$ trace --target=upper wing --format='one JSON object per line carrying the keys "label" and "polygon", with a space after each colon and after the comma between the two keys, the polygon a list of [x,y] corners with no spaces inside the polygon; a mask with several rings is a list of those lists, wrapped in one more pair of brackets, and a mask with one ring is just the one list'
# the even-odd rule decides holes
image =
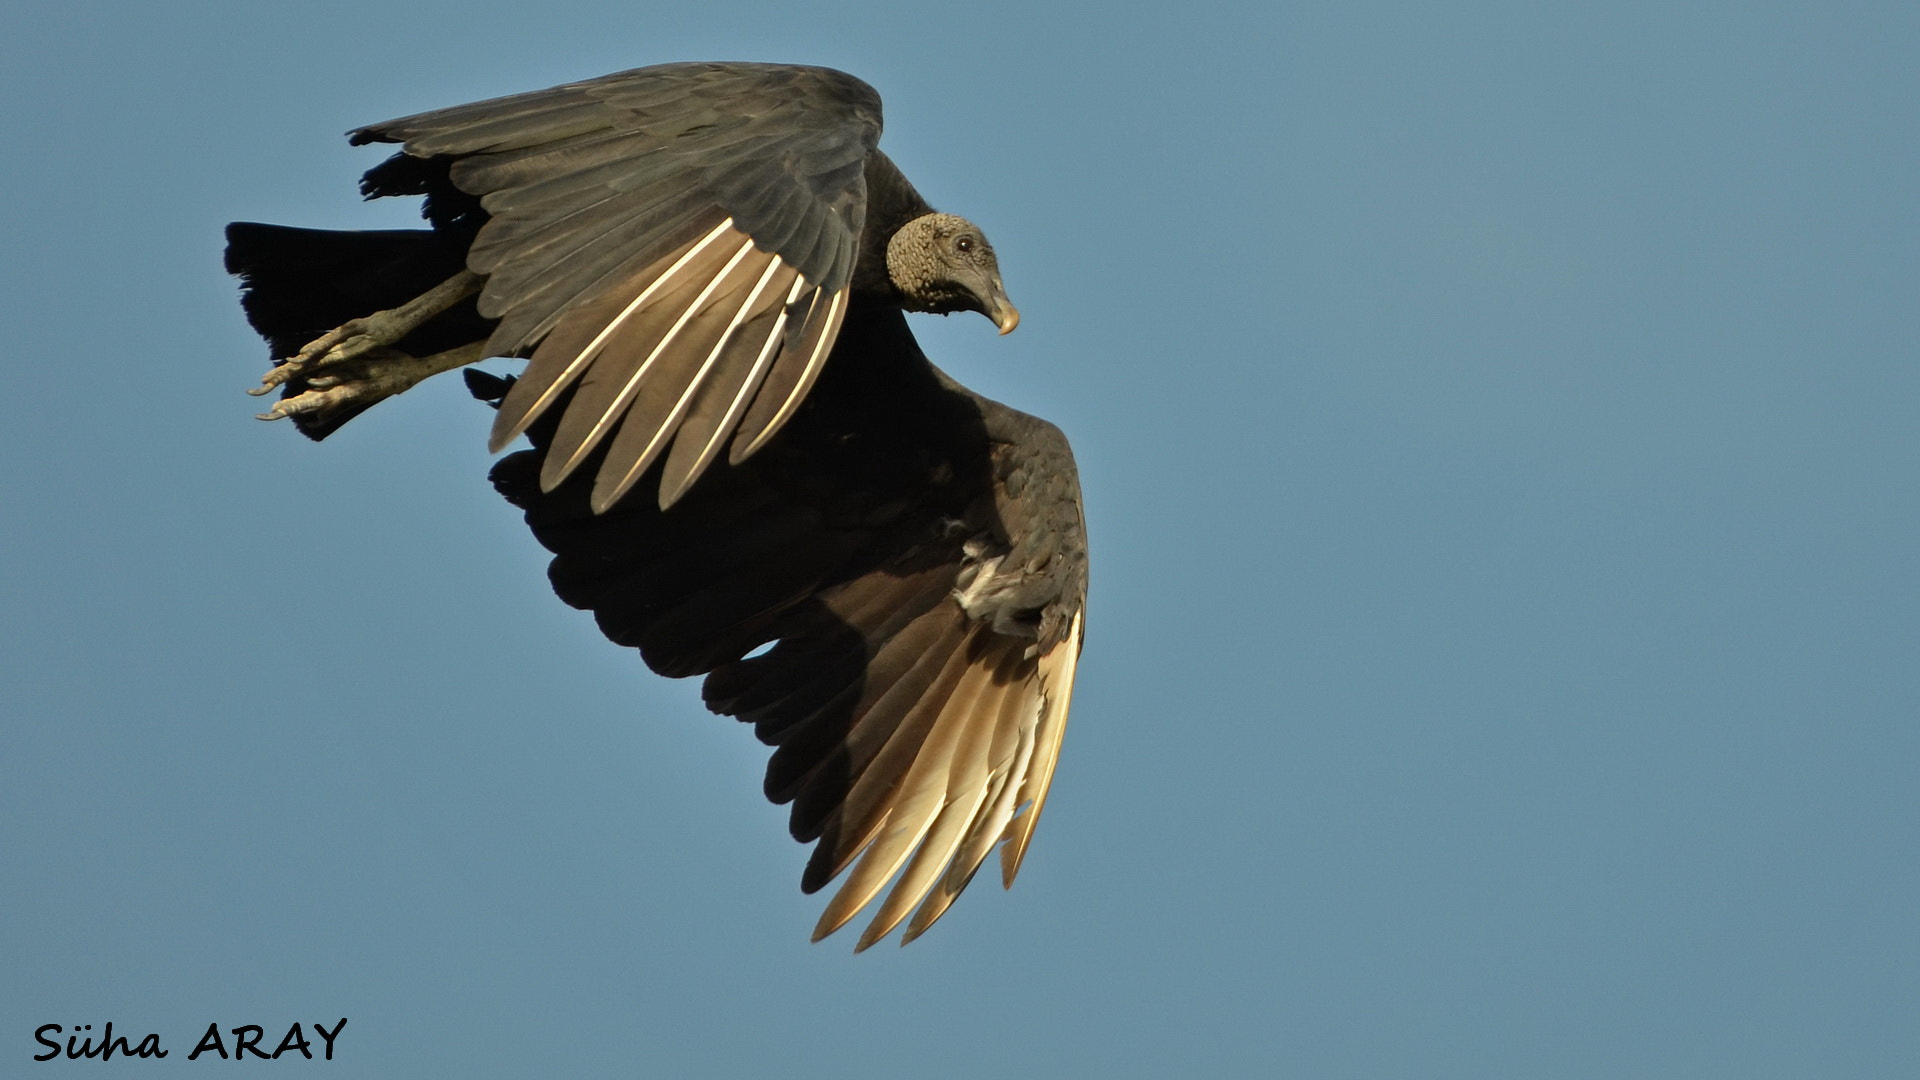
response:
{"label": "upper wing", "polygon": [[865,949],[913,913],[904,940],[917,936],[943,913],[996,844],[1002,844],[1003,880],[1011,885],[1046,797],[1064,728],[1082,633],[1087,567],[1077,479],[1064,437],[1052,426],[969,394],[924,361],[897,310],[850,315],[829,370],[780,440],[748,462],[718,469],[669,512],[639,502],[596,516],[578,479],[544,494],[538,483],[541,449],[508,456],[495,469],[495,484],[524,510],[537,538],[556,554],[549,575],[562,600],[593,612],[609,639],[638,649],[654,670],[673,677],[705,673],[708,706],[751,723],[774,750],[765,781],[769,798],[792,803],[791,830],[799,841],[819,841],[802,880],[811,893],[853,867],[816,928],[816,939],[837,930],[898,876],[858,945]]}
{"label": "upper wing", "polygon": [[[843,319],[866,208],[864,167],[882,129],[879,97],[865,82],[829,69],[765,64],[709,63],[663,65],[372,125],[350,133],[353,142],[400,142],[410,157],[448,159],[448,178],[490,215],[468,251],[467,268],[488,276],[478,310],[500,321],[488,343],[493,354],[533,356],[496,420],[491,443],[499,451],[569,390],[573,391],[540,477],[549,491],[606,443],[592,499],[596,512],[611,506],[664,453],[660,505],[671,505],[713,461],[730,436],[735,462],[755,452],[793,413],[820,372]],[[369,192],[385,192],[370,173]]]}

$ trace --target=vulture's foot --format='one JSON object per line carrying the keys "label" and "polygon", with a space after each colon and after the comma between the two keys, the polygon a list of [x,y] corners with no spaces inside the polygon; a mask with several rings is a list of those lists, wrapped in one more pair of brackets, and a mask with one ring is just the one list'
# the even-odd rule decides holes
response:
{"label": "vulture's foot", "polygon": [[384,347],[357,349],[345,360],[329,359],[324,373],[311,375],[306,379],[309,389],[276,402],[270,411],[257,415],[260,420],[274,420],[299,416],[323,423],[342,410],[357,412],[408,389],[431,376],[471,364],[483,358],[486,342],[477,342],[421,358]]}
{"label": "vulture's foot", "polygon": [[[262,396],[296,378],[305,377],[315,388],[353,380],[353,375],[313,377],[320,368],[345,367],[370,360],[391,362],[396,353],[391,348],[421,325],[481,288],[485,278],[464,270],[401,306],[347,321],[306,345],[296,354],[280,362],[263,376],[260,386],[247,390],[250,395]],[[290,402],[309,396],[304,394],[282,401],[266,419],[310,410],[285,408]]]}

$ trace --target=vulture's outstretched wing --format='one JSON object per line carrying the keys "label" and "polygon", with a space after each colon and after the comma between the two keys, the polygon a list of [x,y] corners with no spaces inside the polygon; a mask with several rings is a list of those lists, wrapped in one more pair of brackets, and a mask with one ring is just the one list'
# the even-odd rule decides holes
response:
{"label": "vulture's outstretched wing", "polygon": [[[752,455],[789,419],[819,374],[843,319],[867,208],[864,168],[881,132],[881,101],[867,83],[831,69],[746,63],[667,64],[371,125],[351,133],[353,142],[399,142],[409,157],[442,163],[453,186],[476,197],[488,216],[467,254],[467,269],[486,276],[478,312],[499,321],[486,347],[490,355],[533,355],[496,419],[492,447],[501,449],[564,395],[569,399],[543,464],[540,484],[550,490],[605,444],[591,500],[597,510],[611,505],[663,456],[662,506],[681,496],[731,439],[731,460]],[[421,169],[400,158],[367,174],[367,195],[421,193]]]}
{"label": "vulture's outstretched wing", "polygon": [[[816,928],[816,939],[837,930],[898,877],[858,945],[864,949],[912,915],[903,939],[911,941],[943,913],[997,843],[1010,886],[1045,801],[1065,722],[1082,634],[1087,564],[1077,477],[1065,439],[1056,427],[965,391],[925,360],[897,309],[855,301],[826,374],[776,441],[747,462],[719,468],[669,511],[632,499],[596,516],[584,476],[544,494],[539,481],[551,423],[534,426],[535,448],[501,460],[493,478],[554,556],[550,579],[565,602],[593,611],[602,630],[665,676],[707,675],[703,693],[711,708],[751,723],[774,750],[764,786],[775,803],[792,802],[792,835],[817,844],[802,883],[812,893],[852,867]],[[480,397],[498,397],[505,381],[471,376]]]}

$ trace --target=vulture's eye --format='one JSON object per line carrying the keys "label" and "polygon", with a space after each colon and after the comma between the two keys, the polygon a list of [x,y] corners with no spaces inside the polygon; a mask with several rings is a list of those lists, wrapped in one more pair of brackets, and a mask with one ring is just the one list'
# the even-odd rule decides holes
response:
{"label": "vulture's eye", "polygon": [[956,248],[961,254],[970,253],[974,247],[974,239],[968,236],[961,236],[955,243]]}

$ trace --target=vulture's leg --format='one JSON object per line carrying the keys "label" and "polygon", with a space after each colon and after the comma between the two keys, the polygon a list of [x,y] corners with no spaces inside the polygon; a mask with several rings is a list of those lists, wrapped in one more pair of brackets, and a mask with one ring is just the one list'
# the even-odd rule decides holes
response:
{"label": "vulture's leg", "polygon": [[387,347],[356,349],[347,361],[329,360],[326,372],[308,377],[309,390],[276,402],[270,411],[257,415],[260,420],[274,420],[300,415],[314,415],[318,419],[342,407],[353,406],[363,409],[406,390],[433,375],[469,365],[485,357],[485,340],[419,358]]}
{"label": "vulture's leg", "polygon": [[[354,361],[369,361],[377,367],[384,353],[402,357],[388,348],[434,317],[480,289],[485,278],[464,269],[427,292],[397,307],[347,321],[303,347],[300,352],[278,364],[262,377],[262,385],[247,392],[255,396],[263,395],[296,377],[308,375],[320,368],[352,364],[357,368],[365,366]],[[312,410],[287,407],[307,394],[280,402],[271,417]],[[405,385],[410,386],[420,380],[416,377]],[[310,379],[316,387],[322,384],[318,380]]]}

